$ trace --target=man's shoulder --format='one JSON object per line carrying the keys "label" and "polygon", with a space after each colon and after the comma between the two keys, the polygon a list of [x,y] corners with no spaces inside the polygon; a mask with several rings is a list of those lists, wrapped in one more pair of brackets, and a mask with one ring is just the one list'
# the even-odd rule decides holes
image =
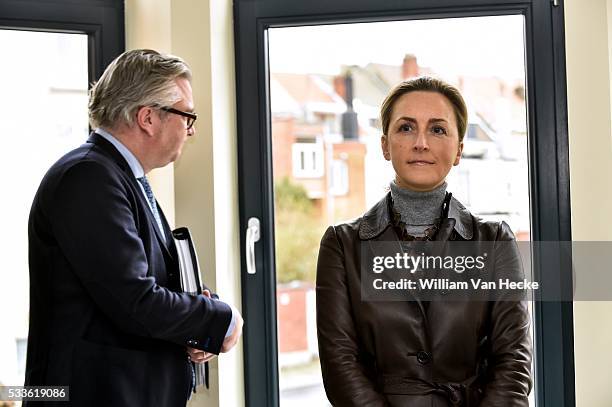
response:
{"label": "man's shoulder", "polygon": [[94,144],[90,143],[85,143],[62,156],[52,165],[42,179],[34,202],[40,201],[45,206],[70,195],[91,193],[97,191],[120,188],[126,191],[130,189],[129,181],[121,167],[107,154]]}
{"label": "man's shoulder", "polygon": [[104,175],[109,176],[120,173],[121,169],[117,163],[101,149],[92,143],[85,143],[80,146],[68,152],[60,158],[52,165],[43,179],[43,183],[46,182],[58,181],[67,175],[67,173],[82,172],[93,172],[97,175]]}

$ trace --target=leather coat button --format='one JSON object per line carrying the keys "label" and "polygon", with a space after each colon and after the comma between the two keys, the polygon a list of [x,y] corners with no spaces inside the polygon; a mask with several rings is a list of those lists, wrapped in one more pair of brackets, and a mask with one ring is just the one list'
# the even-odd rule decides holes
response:
{"label": "leather coat button", "polygon": [[196,340],[191,339],[187,341],[187,345],[193,347],[193,346],[197,346],[198,345],[198,341]]}
{"label": "leather coat button", "polygon": [[428,352],[424,351],[419,351],[416,356],[417,358],[417,360],[420,364],[425,365],[429,363],[431,359],[431,355]]}

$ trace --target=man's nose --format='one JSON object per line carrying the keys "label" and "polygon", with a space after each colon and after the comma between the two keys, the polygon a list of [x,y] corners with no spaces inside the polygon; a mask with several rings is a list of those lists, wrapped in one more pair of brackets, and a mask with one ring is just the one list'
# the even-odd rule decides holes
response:
{"label": "man's nose", "polygon": [[195,131],[195,126],[193,126],[187,130],[187,134],[188,136],[192,136],[195,135],[196,129]]}

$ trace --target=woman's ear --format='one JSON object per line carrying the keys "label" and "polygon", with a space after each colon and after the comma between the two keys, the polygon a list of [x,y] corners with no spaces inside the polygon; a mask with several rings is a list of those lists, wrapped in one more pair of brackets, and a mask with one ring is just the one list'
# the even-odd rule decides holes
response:
{"label": "woman's ear", "polygon": [[388,141],[388,136],[386,135],[382,135],[381,138],[381,146],[384,158],[386,159],[384,160],[390,161],[391,157],[390,156]]}
{"label": "woman's ear", "polygon": [[459,164],[461,157],[464,145],[464,143],[462,142],[460,142],[458,147],[458,151],[453,164],[455,166]]}
{"label": "woman's ear", "polygon": [[148,106],[144,106],[139,108],[136,115],[136,125],[144,132],[149,136],[153,136],[154,132],[154,128],[155,122],[158,118],[154,115],[154,109]]}

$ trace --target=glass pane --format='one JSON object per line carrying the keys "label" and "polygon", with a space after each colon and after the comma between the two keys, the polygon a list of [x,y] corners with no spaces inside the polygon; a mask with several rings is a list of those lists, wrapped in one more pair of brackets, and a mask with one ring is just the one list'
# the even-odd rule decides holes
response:
{"label": "glass pane", "polygon": [[84,142],[88,132],[87,103],[88,75],[87,35],[4,30],[0,30],[0,48],[4,60],[0,67],[0,86],[3,96],[0,100],[0,110],[2,114],[0,129],[2,149],[5,153],[0,161],[0,183],[4,192],[1,203],[0,222],[6,232],[0,235],[0,246],[6,249],[3,253],[3,266],[0,272],[0,319],[2,323],[0,334],[0,382],[9,385],[23,385],[25,369],[26,341],[28,331],[29,291],[27,226],[30,207],[39,184],[47,169],[64,153]]}
{"label": "glass pane", "polygon": [[[393,167],[382,158],[380,139],[382,133],[379,112],[382,101],[391,88],[402,80],[422,75],[437,76],[457,86],[465,97],[470,115],[462,161],[447,177],[449,190],[474,214],[486,219],[506,220],[519,240],[528,240],[530,235],[529,192],[525,82],[524,18],[514,15],[504,16],[280,28],[269,29],[269,48],[275,211],[280,389],[281,405],[293,406],[329,405],[323,389],[316,341],[315,288],[316,263],[320,239],[328,225],[359,216],[385,195],[394,176]],[[313,140],[312,167],[305,168],[304,156],[300,155],[300,172],[293,171],[296,148],[307,151],[302,142],[305,137]]]}

